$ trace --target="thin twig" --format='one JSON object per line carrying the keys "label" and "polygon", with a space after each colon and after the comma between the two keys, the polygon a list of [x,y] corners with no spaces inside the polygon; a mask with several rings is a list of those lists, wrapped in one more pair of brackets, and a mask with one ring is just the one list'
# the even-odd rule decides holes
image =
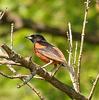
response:
{"label": "thin twig", "polygon": [[11,23],[11,49],[13,49],[13,33],[14,27],[14,23]]}
{"label": "thin twig", "polygon": [[7,9],[7,7],[5,10],[0,12],[0,21],[2,19]]}
{"label": "thin twig", "polygon": [[6,60],[2,60],[1,59],[0,64],[5,65],[13,65],[22,66],[18,63],[16,63],[12,61]]}
{"label": "thin twig", "polygon": [[[29,75],[22,75],[18,74],[14,76],[11,76],[7,75],[4,73],[0,71],[0,75],[1,75],[7,78],[12,79],[16,79],[17,78],[22,80],[23,81],[25,80],[23,79]],[[39,93],[41,92],[39,92],[33,87],[31,83],[27,83],[27,86],[31,88],[36,94],[40,99],[40,100],[44,100],[44,97]],[[15,72],[15,71],[14,70],[14,72]]]}
{"label": "thin twig", "polygon": [[[6,75],[6,74],[0,71],[0,75],[1,75],[7,78],[14,79],[18,78],[19,79],[23,81],[24,83],[25,78],[29,76],[27,75],[15,74],[17,73],[15,69],[11,67],[10,69],[11,71],[12,72],[16,75],[12,76]],[[44,100],[44,98],[41,94],[41,93],[36,90],[32,85],[32,84],[28,82],[28,83],[25,84],[32,89],[40,99],[40,100]],[[43,79],[43,78],[42,77],[42,79]]]}
{"label": "thin twig", "polygon": [[74,89],[78,92],[79,92],[78,89],[78,88],[77,84],[78,86],[77,82],[77,78],[76,73],[74,67],[71,63],[71,59],[73,55],[72,54],[72,37],[71,26],[70,22],[68,23],[69,31],[68,30],[67,35],[69,43],[69,52],[68,50],[69,55],[68,62],[68,67],[67,65],[69,72],[70,76]]}
{"label": "thin twig", "polygon": [[30,87],[36,94],[36,96],[37,94],[40,99],[41,100],[45,100],[45,99],[41,94],[41,93],[36,90],[35,87],[33,87],[31,83],[27,83],[28,87]]}
{"label": "thin twig", "polygon": [[75,52],[74,56],[74,60],[73,65],[77,64],[76,63],[77,53],[78,42],[76,40]]}
{"label": "thin twig", "polygon": [[12,79],[21,78],[27,77],[29,75],[23,75],[19,74],[12,76],[7,75],[4,73],[0,71],[0,75],[4,76],[4,77]]}
{"label": "thin twig", "polygon": [[91,90],[89,95],[88,100],[91,100],[95,90],[97,84],[99,79],[99,74],[98,74],[94,82]]}
{"label": "thin twig", "polygon": [[[10,36],[11,42],[11,49],[13,49],[13,33],[14,25],[15,24],[11,23],[11,29],[10,34],[11,38]],[[12,71],[10,72],[16,73],[16,70],[15,72],[14,67],[13,69],[11,64],[8,64],[7,67]]]}
{"label": "thin twig", "polygon": [[[71,58],[72,59],[74,59],[75,54],[74,56],[72,53]],[[70,53],[69,50],[67,50],[65,51],[69,54]],[[77,66],[76,63],[75,66]],[[73,65],[74,65],[74,64],[73,63]]]}
{"label": "thin twig", "polygon": [[[33,86],[30,82],[26,83],[26,85],[32,89],[34,93],[38,96],[40,100],[45,100],[44,96],[42,96],[40,92],[34,87]],[[23,78],[20,78],[24,83],[25,79]],[[18,88],[20,88],[20,85],[18,85]],[[23,84],[23,86],[24,86],[24,85]]]}
{"label": "thin twig", "polygon": [[86,4],[85,9],[85,13],[84,18],[82,31],[81,36],[81,42],[80,47],[80,51],[78,59],[78,65],[77,76],[78,80],[79,92],[80,90],[80,76],[81,64],[82,54],[83,50],[83,46],[85,33],[85,29],[87,21],[87,18],[89,6],[89,0],[88,0],[84,3]]}
{"label": "thin twig", "polygon": [[71,59],[72,51],[72,38],[71,25],[69,21],[68,25],[69,29],[68,35],[69,47],[69,56],[68,65],[72,64],[71,63]]}
{"label": "thin twig", "polygon": [[6,55],[0,55],[0,58],[10,60]]}

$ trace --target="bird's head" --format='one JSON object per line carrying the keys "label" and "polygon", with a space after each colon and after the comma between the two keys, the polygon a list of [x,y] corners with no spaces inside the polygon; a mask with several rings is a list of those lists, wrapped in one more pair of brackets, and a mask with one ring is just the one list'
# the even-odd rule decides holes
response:
{"label": "bird's head", "polygon": [[30,40],[34,43],[41,41],[46,41],[44,37],[42,35],[36,34],[32,34],[34,35],[26,36],[26,38]]}

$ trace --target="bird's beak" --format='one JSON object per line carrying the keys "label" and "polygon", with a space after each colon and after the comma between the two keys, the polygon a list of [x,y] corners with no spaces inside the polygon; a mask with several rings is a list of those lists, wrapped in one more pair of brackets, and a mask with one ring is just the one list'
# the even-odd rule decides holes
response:
{"label": "bird's beak", "polygon": [[24,37],[30,40],[33,38],[30,36],[28,36]]}

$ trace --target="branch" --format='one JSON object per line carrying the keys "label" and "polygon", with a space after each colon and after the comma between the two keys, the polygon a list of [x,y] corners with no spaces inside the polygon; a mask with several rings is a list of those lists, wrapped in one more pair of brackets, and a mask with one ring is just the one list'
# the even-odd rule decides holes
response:
{"label": "branch", "polygon": [[5,10],[0,12],[0,21],[2,19],[7,9],[7,7]]}
{"label": "branch", "polygon": [[72,81],[73,86],[76,91],[79,92],[77,81],[77,77],[76,74],[74,67],[71,63],[72,58],[71,60],[72,54],[72,38],[71,25],[72,24],[68,23],[69,31],[68,33],[67,31],[67,35],[69,43],[69,53],[68,66],[70,77]]}
{"label": "branch", "polygon": [[33,87],[31,83],[27,83],[28,86],[37,94],[40,99],[41,100],[45,100],[43,96],[42,96],[40,92],[39,92]]}
{"label": "branch", "polygon": [[75,51],[74,56],[74,60],[73,65],[75,65],[76,64],[77,54],[78,42],[76,41]]}
{"label": "branch", "polygon": [[83,50],[83,46],[85,33],[85,29],[87,21],[87,18],[89,6],[89,0],[88,0],[85,2],[86,5],[85,9],[85,13],[84,18],[82,31],[81,36],[81,42],[80,47],[80,51],[78,59],[78,71],[77,72],[78,84],[79,88],[78,86],[80,92],[80,76],[81,64],[82,54]]}
{"label": "branch", "polygon": [[10,60],[6,55],[0,55],[0,58]]}
{"label": "branch", "polygon": [[69,96],[70,98],[78,100],[87,100],[87,98],[81,94],[76,92],[74,89],[67,85],[61,82],[54,77],[53,77],[47,72],[43,69],[38,66],[40,65],[38,65],[33,62],[27,60],[13,51],[6,45],[5,44],[1,46],[6,52],[9,56],[9,58],[13,61],[17,63],[19,63],[23,66],[21,67],[25,67],[25,68],[30,70],[31,72],[36,71],[36,74],[43,78],[55,87]]}
{"label": "branch", "polygon": [[11,49],[13,49],[13,33],[14,27],[14,23],[11,23],[11,33],[10,31],[11,37]]}
{"label": "branch", "polygon": [[99,79],[99,74],[98,74],[94,82],[91,90],[89,95],[88,100],[91,100],[95,90],[97,84]]}
{"label": "branch", "polygon": [[[18,74],[14,76],[11,76],[7,75],[4,73],[0,71],[0,75],[1,75],[7,78],[12,79],[16,79],[17,78],[22,80],[23,81],[25,80],[23,79],[29,75],[24,75]],[[44,97],[39,93],[41,92],[39,92],[33,87],[31,83],[27,83],[27,86],[31,88],[38,96],[40,99],[40,100],[44,100]],[[14,70],[14,72],[15,72],[15,71]]]}
{"label": "branch", "polygon": [[0,75],[1,75],[5,77],[10,79],[23,78],[29,76],[27,75],[22,75],[18,74],[14,76],[11,76],[7,75],[4,73],[0,71]]}
{"label": "branch", "polygon": [[16,63],[12,61],[6,60],[2,60],[1,62],[0,60],[0,64],[5,65],[12,65],[21,66],[21,64],[20,63]]}
{"label": "branch", "polygon": [[[16,70],[10,65],[14,65],[21,66],[21,64],[20,63],[16,63],[10,60],[10,58],[8,58],[8,55],[2,52],[2,55],[1,53],[0,58],[4,59],[0,61],[0,64],[4,65],[3,64],[7,65],[7,66],[12,73],[16,75],[12,76],[7,75],[0,71],[0,74],[5,77],[12,79],[14,79],[18,78],[24,82],[24,78],[28,77],[28,75],[21,75],[16,72]],[[44,98],[41,94],[41,93],[36,90],[32,85],[32,84],[28,82],[26,85],[34,91],[32,92],[36,92],[34,93],[41,99],[39,100],[44,100]],[[12,50],[12,45],[11,48]]]}
{"label": "branch", "polygon": [[[24,83],[24,78],[28,77],[28,75],[25,75],[17,74],[16,70],[11,66],[8,66],[8,67],[13,74],[14,74],[16,75],[12,76],[7,75],[0,71],[0,74],[5,77],[7,78],[14,79],[18,78],[19,79],[23,81]],[[28,83],[25,84],[32,89],[37,95],[40,99],[40,100],[44,100],[44,98],[41,94],[41,93],[36,90],[32,85],[32,84],[28,82]],[[0,64],[13,65],[21,66],[20,65],[19,63],[16,63],[12,61],[8,61],[8,57],[7,60],[4,60],[0,61]],[[3,57],[2,55],[1,58],[7,58],[5,56]]]}
{"label": "branch", "polygon": [[68,23],[69,31],[67,34],[68,39],[69,43],[69,54],[68,65],[70,66],[71,65],[71,61],[72,49],[72,37],[71,26],[70,22]]}

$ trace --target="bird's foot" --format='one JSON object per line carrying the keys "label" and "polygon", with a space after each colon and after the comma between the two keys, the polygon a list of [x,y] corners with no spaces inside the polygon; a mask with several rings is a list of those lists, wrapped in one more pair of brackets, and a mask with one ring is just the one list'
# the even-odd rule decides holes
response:
{"label": "bird's foot", "polygon": [[32,56],[28,57],[25,57],[26,60],[31,61],[32,61]]}
{"label": "bird's foot", "polygon": [[41,67],[42,68],[44,68],[49,65],[53,63],[53,62],[54,61],[50,60],[51,61]]}
{"label": "bird's foot", "polygon": [[53,77],[55,76],[55,73],[51,72],[49,72],[50,76]]}
{"label": "bird's foot", "polygon": [[52,70],[51,74],[50,74],[52,77],[55,76],[58,71],[60,67],[59,65],[58,67],[56,67],[53,69]]}

